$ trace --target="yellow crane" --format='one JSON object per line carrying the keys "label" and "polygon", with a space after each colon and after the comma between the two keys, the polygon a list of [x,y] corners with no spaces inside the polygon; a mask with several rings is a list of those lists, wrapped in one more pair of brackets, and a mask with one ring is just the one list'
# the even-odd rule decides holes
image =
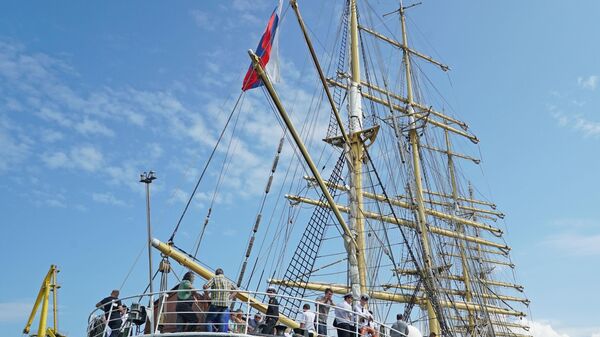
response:
{"label": "yellow crane", "polygon": [[[57,283],[57,274],[59,271],[56,265],[51,265],[50,268],[43,281],[36,300],[26,325],[22,332],[25,334],[29,334],[31,326],[41,303],[42,305],[39,322],[37,337],[67,337],[61,334],[57,331],[57,290],[60,286]],[[48,309],[51,291],[52,292],[53,310],[53,328],[47,328]]]}

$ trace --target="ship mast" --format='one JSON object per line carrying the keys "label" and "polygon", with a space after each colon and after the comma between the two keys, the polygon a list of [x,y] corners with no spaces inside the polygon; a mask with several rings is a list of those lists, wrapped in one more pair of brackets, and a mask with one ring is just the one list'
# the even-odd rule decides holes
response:
{"label": "ship mast", "polygon": [[367,293],[367,278],[365,253],[365,244],[364,217],[362,213],[363,207],[362,179],[363,167],[363,142],[361,136],[363,130],[362,115],[362,99],[360,89],[360,73],[358,35],[358,24],[356,0],[349,1],[350,9],[350,23],[351,45],[350,50],[351,74],[349,90],[349,105],[348,109],[349,119],[349,135],[350,141],[348,158],[350,174],[350,191],[349,196],[350,206],[349,227],[356,235],[356,246],[349,242],[345,244],[348,255],[349,267],[348,271],[352,292],[355,297]]}
{"label": "ship mast", "polygon": [[[453,157],[451,149],[451,142],[449,134],[447,130],[444,130],[447,152],[449,176],[452,189],[453,206],[454,214],[457,215],[455,211],[459,209],[459,197],[455,173],[455,169]],[[473,298],[473,293],[471,283],[471,278],[467,260],[465,244],[463,240],[456,240],[458,241],[462,267],[462,274],[465,287],[465,300],[468,302],[472,302]],[[467,333],[472,334],[475,327],[475,322],[473,312],[468,309],[468,328]],[[463,224],[457,222],[456,226],[459,233],[465,234],[465,229]]]}
{"label": "ship mast", "polygon": [[[419,136],[417,130],[413,107],[414,103],[412,81],[412,75],[406,26],[404,8],[401,0],[399,12],[401,22],[403,50],[403,58],[405,66],[405,72],[407,84],[407,109],[409,117],[409,139],[411,147],[414,176],[415,189],[414,193],[417,206],[417,227],[420,235],[424,265],[423,275],[424,281],[432,285],[434,284],[432,270],[433,266],[431,256],[431,248],[429,242],[427,223],[427,218],[425,212],[425,207],[423,197],[423,192],[421,166]],[[439,322],[430,298],[426,298],[425,305],[428,315],[430,332],[440,334]]]}

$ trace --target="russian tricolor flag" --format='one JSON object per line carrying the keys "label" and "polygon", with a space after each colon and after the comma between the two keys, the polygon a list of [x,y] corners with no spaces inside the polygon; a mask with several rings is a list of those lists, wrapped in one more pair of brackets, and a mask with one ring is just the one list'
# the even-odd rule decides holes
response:
{"label": "russian tricolor flag", "polygon": [[[281,18],[282,0],[279,0],[278,6],[274,10],[270,18],[266,28],[256,49],[255,53],[260,59],[261,66],[266,69],[268,75],[274,82],[278,81],[279,77],[278,41],[277,36],[277,29]],[[261,86],[263,84],[257,73],[253,68],[251,64],[244,78],[242,88],[243,91]]]}

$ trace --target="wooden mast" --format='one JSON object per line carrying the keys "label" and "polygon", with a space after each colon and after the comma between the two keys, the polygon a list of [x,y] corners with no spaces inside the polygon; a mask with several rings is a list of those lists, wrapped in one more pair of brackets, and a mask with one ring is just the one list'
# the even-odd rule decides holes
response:
{"label": "wooden mast", "polygon": [[363,130],[362,109],[362,97],[360,93],[361,79],[359,57],[358,24],[356,0],[350,0],[350,28],[351,42],[350,51],[351,73],[350,86],[348,91],[349,99],[348,107],[350,139],[348,160],[350,173],[350,189],[349,193],[350,205],[349,227],[356,233],[356,247],[346,247],[348,254],[350,283],[353,295],[357,297],[367,293],[367,269],[365,255],[365,237],[363,209],[362,179],[363,169],[363,142],[361,136]]}
{"label": "wooden mast", "polygon": [[[459,204],[458,197],[459,197],[455,174],[455,169],[452,152],[451,151],[451,143],[449,134],[447,130],[444,131],[447,152],[449,177],[452,189],[452,195],[454,207],[453,209],[456,216],[456,210],[459,210]],[[457,240],[458,242],[462,268],[463,282],[465,286],[465,300],[468,302],[472,302],[473,298],[473,293],[471,283],[471,277],[467,260],[465,244],[463,240]],[[469,308],[468,313],[468,324],[467,333],[472,334],[475,327],[475,322],[473,313]],[[463,224],[457,222],[456,227],[459,233],[465,234],[465,228]]]}
{"label": "wooden mast", "polygon": [[[433,285],[434,281],[432,271],[433,265],[427,225],[427,218],[425,212],[425,205],[423,199],[423,192],[421,166],[419,137],[417,130],[413,107],[414,103],[413,93],[411,64],[410,59],[404,10],[401,0],[399,11],[400,15],[402,34],[402,43],[406,48],[403,49],[403,55],[407,85],[407,110],[409,114],[409,139],[411,146],[412,157],[414,176],[414,193],[417,206],[417,226],[421,241],[421,245],[424,262],[423,278],[429,285]],[[440,335],[440,328],[438,319],[430,298],[426,298],[425,307],[428,313],[429,327],[430,332]]]}

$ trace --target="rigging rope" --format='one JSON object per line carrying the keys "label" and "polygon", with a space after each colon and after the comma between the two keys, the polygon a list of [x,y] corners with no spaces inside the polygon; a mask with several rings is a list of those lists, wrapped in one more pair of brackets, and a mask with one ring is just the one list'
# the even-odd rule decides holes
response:
{"label": "rigging rope", "polygon": [[[448,336],[453,336],[453,332],[448,327],[441,307],[439,303],[438,298],[435,293],[433,284],[430,283],[429,277],[423,277],[426,292],[431,304],[438,315],[438,321],[443,333]],[[401,226],[398,227],[404,240],[407,244],[407,249],[416,269],[418,275],[425,276],[416,258],[412,249],[408,243],[408,239]],[[392,215],[396,222],[399,222],[388,195],[383,185],[380,177],[374,166],[373,171],[382,189],[383,194],[388,204],[389,204]],[[372,159],[366,146],[364,146],[364,152],[368,161],[372,163]]]}
{"label": "rigging rope", "polygon": [[228,118],[210,155],[197,182],[176,225],[167,243],[173,243],[174,238],[187,211],[203,178],[210,163],[216,151],[235,112],[240,101],[243,96],[244,92],[241,92]]}
{"label": "rigging rope", "polygon": [[250,255],[251,254],[257,232],[262,218],[262,214],[273,180],[274,175],[276,171],[278,165],[281,152],[284,144],[285,136],[287,132],[285,132],[280,139],[274,159],[269,177],[264,192],[263,197],[260,204],[259,209],[252,232],[251,236],[248,242],[246,252],[239,275],[237,281],[237,285],[238,289],[241,286],[242,282]]}
{"label": "rigging rope", "polygon": [[217,197],[219,188],[222,182],[222,178],[228,170],[229,166],[231,162],[230,158],[230,154],[231,146],[241,113],[238,113],[235,119],[230,139],[228,143],[227,148],[223,162],[211,200],[203,226],[201,232],[195,245],[194,256],[197,256],[199,248],[203,239],[204,235],[212,214],[212,209]]}

